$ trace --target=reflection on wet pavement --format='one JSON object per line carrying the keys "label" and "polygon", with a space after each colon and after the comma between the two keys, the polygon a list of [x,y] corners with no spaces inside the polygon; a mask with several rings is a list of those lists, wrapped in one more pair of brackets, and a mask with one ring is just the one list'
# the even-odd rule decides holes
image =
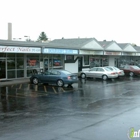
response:
{"label": "reflection on wet pavement", "polygon": [[[26,137],[23,133],[28,131],[34,134],[42,134],[47,135],[48,140],[57,139],[53,135],[59,136],[59,133],[64,134],[62,133],[69,134],[76,131],[77,132],[85,128],[93,126],[114,116],[119,115],[140,105],[139,99],[140,99],[139,93],[140,87],[140,78],[122,78],[113,80],[103,81],[100,79],[80,79],[78,84],[74,84],[73,88],[63,87],[65,88],[60,87],[45,85],[41,84],[37,86],[37,85],[28,84],[28,83],[13,85],[5,87],[1,87],[0,90],[0,135],[8,136],[9,133],[9,139],[15,139],[17,132]],[[45,129],[41,130],[40,126],[45,126]],[[35,131],[30,131],[30,130],[37,128]],[[38,140],[38,138],[34,138],[34,140]],[[4,136],[2,140],[6,139]],[[26,140],[29,138],[27,136]]]}

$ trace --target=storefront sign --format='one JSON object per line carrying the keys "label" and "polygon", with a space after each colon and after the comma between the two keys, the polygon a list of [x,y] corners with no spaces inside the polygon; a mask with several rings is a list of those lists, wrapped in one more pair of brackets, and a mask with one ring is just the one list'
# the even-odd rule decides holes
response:
{"label": "storefront sign", "polygon": [[43,53],[56,54],[78,54],[78,50],[62,49],[58,49],[50,48],[44,48],[43,51]]}
{"label": "storefront sign", "polygon": [[121,52],[114,52],[106,51],[105,50],[104,55],[121,55]]}
{"label": "storefront sign", "polygon": [[25,47],[21,47],[7,46],[0,46],[0,52],[7,53],[41,53],[41,48]]}
{"label": "storefront sign", "polygon": [[140,56],[140,53],[136,53],[137,56]]}
{"label": "storefront sign", "polygon": [[132,56],[136,55],[136,53],[130,52],[123,52],[122,55],[125,55]]}
{"label": "storefront sign", "polygon": [[103,51],[92,51],[80,50],[79,54],[88,54],[91,55],[89,54],[94,55],[103,55]]}

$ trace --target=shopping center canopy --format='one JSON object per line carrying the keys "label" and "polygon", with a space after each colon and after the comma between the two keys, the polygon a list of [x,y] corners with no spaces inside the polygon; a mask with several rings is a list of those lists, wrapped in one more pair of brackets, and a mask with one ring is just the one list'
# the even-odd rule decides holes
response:
{"label": "shopping center canopy", "polygon": [[109,41],[103,40],[105,41],[98,41],[100,45],[105,49],[103,50],[110,51],[120,51],[118,52],[122,51],[121,47],[114,41]]}
{"label": "shopping center canopy", "polygon": [[54,46],[60,48],[76,49],[87,50],[104,50],[103,46],[102,48],[101,46],[95,38],[75,38],[73,39],[56,39],[50,42],[49,41],[49,45],[52,47]]}
{"label": "shopping center canopy", "polygon": [[123,52],[137,52],[137,51],[131,44],[127,43],[118,43],[118,45],[122,48]]}

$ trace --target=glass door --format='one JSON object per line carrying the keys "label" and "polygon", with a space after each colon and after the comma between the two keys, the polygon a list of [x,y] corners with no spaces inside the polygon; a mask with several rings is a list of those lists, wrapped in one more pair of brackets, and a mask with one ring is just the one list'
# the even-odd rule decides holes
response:
{"label": "glass door", "polygon": [[6,60],[4,59],[0,59],[0,79],[6,79]]}

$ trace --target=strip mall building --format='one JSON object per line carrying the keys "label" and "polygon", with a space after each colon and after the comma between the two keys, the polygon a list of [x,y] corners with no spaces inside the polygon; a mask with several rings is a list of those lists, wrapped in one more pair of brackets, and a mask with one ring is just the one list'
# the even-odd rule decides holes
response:
{"label": "strip mall building", "polygon": [[50,69],[64,69],[69,71],[75,73],[84,69],[97,66],[105,66],[109,65],[118,67],[122,67],[127,64],[134,64],[140,66],[140,47],[136,46],[132,46],[131,44],[127,43],[118,43],[114,41],[98,41],[94,38],[77,38],[75,39],[56,39],[50,42],[46,43],[32,42],[18,41],[0,40],[0,79],[3,80],[12,79],[25,78],[30,77],[33,72]]}

